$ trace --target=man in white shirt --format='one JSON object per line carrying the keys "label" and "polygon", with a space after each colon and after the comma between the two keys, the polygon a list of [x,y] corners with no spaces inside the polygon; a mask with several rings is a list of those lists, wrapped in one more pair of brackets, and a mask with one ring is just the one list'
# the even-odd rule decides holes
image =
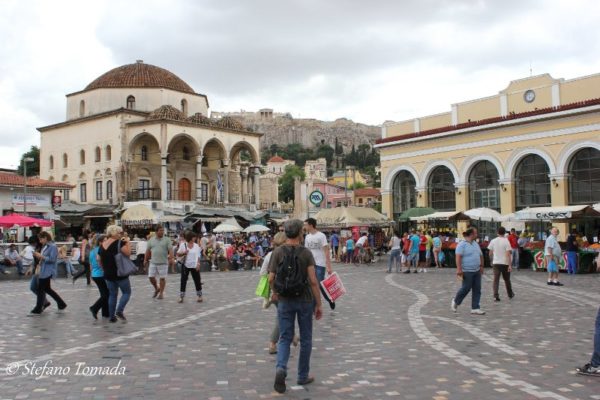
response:
{"label": "man in white shirt", "polygon": [[14,243],[13,242],[5,252],[5,264],[9,266],[15,266],[20,276],[24,275],[23,267],[22,258],[19,254]]}
{"label": "man in white shirt", "polygon": [[493,271],[494,271],[493,288],[493,293],[495,301],[500,301],[499,292],[499,284],[500,276],[501,274],[505,283],[507,294],[511,300],[514,296],[514,292],[512,291],[512,287],[510,279],[510,274],[512,271],[512,247],[509,240],[505,237],[506,231],[504,227],[500,227],[498,230],[498,236],[491,241],[488,246],[489,256],[492,261]]}
{"label": "man in white shirt", "polygon": [[557,237],[559,230],[554,226],[551,230],[551,235],[545,240],[544,254],[546,261],[547,270],[549,274],[547,285],[562,286],[564,285],[558,281],[558,277],[559,273],[558,267],[560,258],[562,255],[562,251],[558,242]]}
{"label": "man in white shirt", "polygon": [[[324,233],[321,232],[316,229],[316,220],[313,218],[309,218],[304,221],[304,228],[307,233],[305,239],[304,246],[310,250],[313,256],[315,263],[315,270],[318,281],[320,282],[325,279],[325,272],[332,275],[333,271],[331,265],[330,251],[328,241]],[[323,297],[328,301],[331,309],[335,309],[335,303],[329,299],[323,288],[319,285]]]}

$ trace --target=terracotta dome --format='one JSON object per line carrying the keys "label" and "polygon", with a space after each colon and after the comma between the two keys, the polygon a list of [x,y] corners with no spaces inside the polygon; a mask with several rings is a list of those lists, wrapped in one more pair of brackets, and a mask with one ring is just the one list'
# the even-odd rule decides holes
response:
{"label": "terracotta dome", "polygon": [[107,72],[96,79],[87,86],[84,90],[89,90],[101,88],[166,88],[181,92],[195,94],[194,90],[185,82],[170,71],[150,64],[146,64],[141,61],[115,68]]}
{"label": "terracotta dome", "polygon": [[187,118],[186,121],[189,122],[202,125],[212,125],[212,123],[210,119],[202,114],[203,113],[195,113],[195,114]]}
{"label": "terracotta dome", "polygon": [[237,130],[245,130],[244,126],[237,120],[233,118],[229,117],[226,116],[217,121],[215,125],[219,127],[228,129]]}
{"label": "terracotta dome", "polygon": [[158,120],[163,119],[181,121],[186,121],[185,115],[181,111],[174,107],[169,105],[164,105],[151,112],[145,119],[152,120]]}

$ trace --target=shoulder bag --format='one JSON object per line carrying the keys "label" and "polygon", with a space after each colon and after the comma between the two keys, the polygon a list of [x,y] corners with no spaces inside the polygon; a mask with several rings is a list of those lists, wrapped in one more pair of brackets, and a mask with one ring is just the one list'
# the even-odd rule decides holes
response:
{"label": "shoulder bag", "polygon": [[122,277],[126,277],[137,272],[137,267],[130,258],[124,255],[121,250],[121,240],[119,240],[117,245],[118,251],[115,257],[115,261],[117,268],[117,276]]}

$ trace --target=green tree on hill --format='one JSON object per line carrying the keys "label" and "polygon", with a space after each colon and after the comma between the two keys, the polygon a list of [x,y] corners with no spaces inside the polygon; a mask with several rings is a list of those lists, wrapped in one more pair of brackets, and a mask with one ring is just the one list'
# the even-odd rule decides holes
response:
{"label": "green tree on hill", "polygon": [[296,177],[300,177],[300,181],[305,179],[305,173],[303,169],[298,166],[294,165],[289,165],[285,167],[284,173],[279,179],[279,196],[281,201],[288,202],[294,199],[294,195],[295,181]]}

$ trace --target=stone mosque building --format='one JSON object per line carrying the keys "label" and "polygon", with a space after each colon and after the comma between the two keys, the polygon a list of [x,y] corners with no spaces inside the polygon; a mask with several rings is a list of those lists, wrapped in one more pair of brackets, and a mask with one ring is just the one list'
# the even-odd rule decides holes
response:
{"label": "stone mosque building", "polygon": [[259,141],[261,134],[248,130],[237,121],[229,117],[212,120],[208,117],[209,102],[206,95],[198,93],[184,81],[171,72],[159,67],[139,61],[110,70],[94,80],[82,90],[67,95],[66,121],[39,128],[41,135],[40,173],[43,179],[72,184],[75,188],[62,192],[63,200],[95,204],[118,204],[128,201],[169,201],[197,203],[208,205],[234,205],[252,208],[260,204],[259,176],[260,172]]}

